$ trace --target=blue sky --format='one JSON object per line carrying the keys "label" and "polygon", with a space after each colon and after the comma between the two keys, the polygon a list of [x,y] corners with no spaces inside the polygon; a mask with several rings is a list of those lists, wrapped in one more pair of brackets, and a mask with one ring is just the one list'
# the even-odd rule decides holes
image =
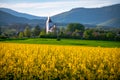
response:
{"label": "blue sky", "polygon": [[26,13],[38,16],[50,16],[63,12],[71,10],[73,8],[83,7],[88,8],[93,8],[106,6],[116,4],[120,4],[120,0],[0,0],[0,7],[10,8],[11,9],[24,13]]}

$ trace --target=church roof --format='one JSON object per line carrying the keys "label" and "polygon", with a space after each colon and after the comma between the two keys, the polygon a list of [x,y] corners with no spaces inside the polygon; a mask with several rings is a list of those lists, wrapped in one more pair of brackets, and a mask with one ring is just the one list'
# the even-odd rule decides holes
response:
{"label": "church roof", "polygon": [[47,20],[48,22],[52,22],[51,18],[49,16]]}

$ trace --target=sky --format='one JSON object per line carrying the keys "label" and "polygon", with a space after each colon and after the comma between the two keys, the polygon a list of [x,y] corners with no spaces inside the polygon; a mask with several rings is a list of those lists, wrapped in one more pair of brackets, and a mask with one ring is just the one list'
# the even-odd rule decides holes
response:
{"label": "sky", "polygon": [[85,8],[95,8],[111,5],[116,4],[120,4],[120,0],[0,0],[0,7],[9,8],[16,11],[24,13],[26,13],[38,16],[52,16],[63,12],[68,11],[74,8],[84,7]]}

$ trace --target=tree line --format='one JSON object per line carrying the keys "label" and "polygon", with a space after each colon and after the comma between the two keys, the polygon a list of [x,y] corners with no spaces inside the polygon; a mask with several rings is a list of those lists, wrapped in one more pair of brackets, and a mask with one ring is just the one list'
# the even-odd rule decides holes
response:
{"label": "tree line", "polygon": [[95,40],[109,40],[116,41],[120,41],[120,30],[116,31],[118,32],[107,30],[102,30],[94,28],[90,29],[92,28],[88,29],[90,28],[85,29],[85,26],[79,23],[71,23],[66,26],[68,27],[60,27],[54,28],[53,32],[50,32],[47,34],[46,35],[45,28],[42,28],[39,26],[38,25],[33,28],[32,28],[28,25],[26,26],[24,30],[17,32],[14,31],[14,29],[12,35],[11,33],[7,33],[3,32],[2,31],[0,27],[0,38],[10,38],[12,37],[21,39],[24,38],[40,38],[38,37],[43,38],[65,38],[80,39]]}

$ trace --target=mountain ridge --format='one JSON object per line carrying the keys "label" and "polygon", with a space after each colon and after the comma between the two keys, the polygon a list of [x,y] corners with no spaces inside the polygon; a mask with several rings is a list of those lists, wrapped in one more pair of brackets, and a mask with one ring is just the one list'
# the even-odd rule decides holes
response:
{"label": "mountain ridge", "polygon": [[6,8],[0,8],[0,10],[8,13],[14,15],[18,17],[23,17],[29,19],[45,19],[47,17],[41,17],[29,14],[20,12],[18,12],[14,10]]}
{"label": "mountain ridge", "polygon": [[6,25],[19,23],[17,24],[24,24],[37,25],[45,23],[44,22],[44,20],[38,19],[32,19],[32,20],[22,17],[18,17],[16,16],[3,11],[0,11],[0,25]]}
{"label": "mountain ridge", "polygon": [[114,18],[120,18],[120,14],[119,16],[120,12],[120,4],[116,4],[116,5],[107,6],[96,8],[76,8],[72,9],[69,11],[65,12],[52,16],[52,19],[58,22],[63,22],[67,23],[76,22],[84,24],[91,24],[96,25],[107,21]]}
{"label": "mountain ridge", "polygon": [[[115,4],[117,5],[103,6],[105,7],[93,8],[74,8],[69,11],[68,11],[54,15],[55,16],[51,16],[51,18],[55,24],[56,23],[59,26],[64,26],[70,23],[78,23],[96,26],[97,25],[107,26],[114,27],[120,27],[120,22],[119,24],[120,16],[120,4]],[[20,23],[25,23],[37,25],[38,24],[44,26],[45,26],[45,23],[47,18],[45,17],[37,17],[36,19],[36,16],[32,15],[34,18],[29,17],[30,15],[31,17],[31,15],[25,13],[21,13],[16,11],[13,11],[14,14],[10,13],[9,13],[11,10],[12,9],[0,8],[0,25],[5,24]],[[24,14],[28,15],[28,16],[28,18],[23,16],[17,15],[18,14],[22,14],[20,15]],[[1,10],[4,9],[6,10]],[[15,16],[15,12],[16,14]],[[9,11],[6,11],[7,10]],[[113,20],[114,19],[116,20]]]}

